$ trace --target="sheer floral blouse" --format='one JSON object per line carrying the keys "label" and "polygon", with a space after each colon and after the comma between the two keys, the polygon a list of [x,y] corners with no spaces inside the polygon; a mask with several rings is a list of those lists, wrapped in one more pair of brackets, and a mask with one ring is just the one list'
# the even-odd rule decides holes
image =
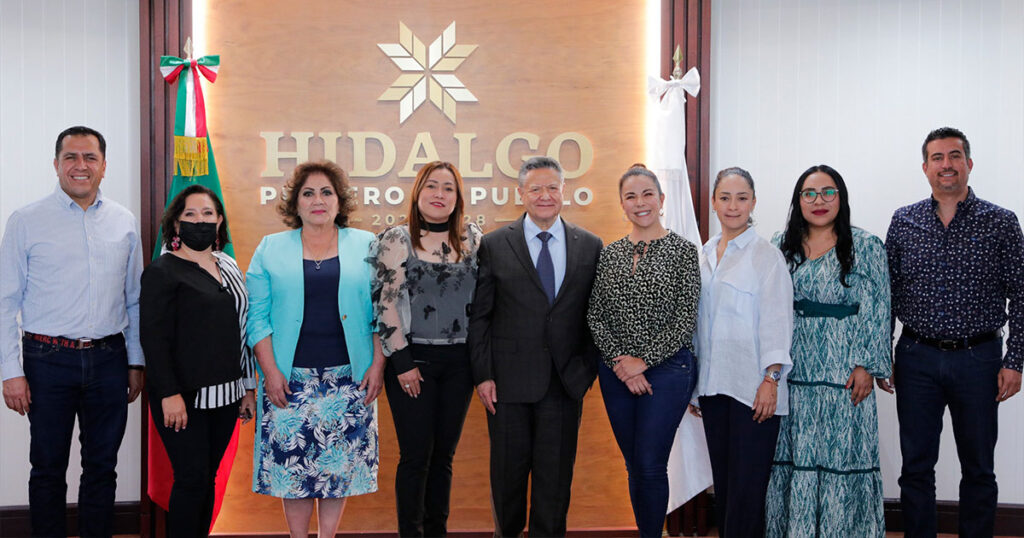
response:
{"label": "sheer floral blouse", "polygon": [[612,359],[623,354],[643,359],[648,366],[655,366],[685,347],[690,348],[695,327],[701,282],[697,247],[671,230],[666,236],[647,242],[632,243],[627,236],[606,246],[601,253],[589,303],[588,322],[595,342],[608,366],[614,366]]}
{"label": "sheer floral blouse", "polygon": [[464,251],[457,262],[445,243],[441,251],[427,253],[414,251],[407,226],[397,226],[382,233],[374,250],[376,273],[374,284],[374,302],[379,334],[384,352],[400,374],[415,367],[407,347],[411,343],[433,345],[465,344],[468,327],[468,312],[475,287],[478,267],[477,252],[482,232],[476,224],[468,223],[464,229]]}

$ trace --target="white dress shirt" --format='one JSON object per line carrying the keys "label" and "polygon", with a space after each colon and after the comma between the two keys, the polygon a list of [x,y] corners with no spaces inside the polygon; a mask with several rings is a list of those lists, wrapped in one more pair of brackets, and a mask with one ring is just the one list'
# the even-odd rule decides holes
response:
{"label": "white dress shirt", "polygon": [[788,415],[788,394],[786,378],[792,367],[790,353],[793,328],[793,295],[791,278],[784,258],[779,250],[750,227],[728,243],[722,258],[718,261],[716,251],[722,234],[710,239],[703,248],[701,264],[702,288],[698,311],[696,346],[699,365],[695,396],[727,395],[751,407],[769,365],[782,364],[782,377],[778,385],[776,415]]}
{"label": "white dress shirt", "polygon": [[129,364],[143,365],[143,357],[139,340],[139,295],[143,256],[138,222],[130,211],[99,193],[91,206],[84,211],[58,185],[52,194],[14,212],[8,221],[0,248],[0,376],[4,380],[24,375],[20,360],[20,336],[17,315],[21,313],[21,329],[32,333],[70,338],[100,338],[124,332]]}
{"label": "white dress shirt", "polygon": [[[566,248],[565,229],[561,217],[557,217],[553,225],[547,231],[553,236],[548,241],[548,247],[554,268],[555,284],[555,293],[556,297],[564,279],[566,268]],[[543,243],[537,236],[543,230],[531,220],[529,214],[525,214],[523,229],[526,242],[535,268]]]}

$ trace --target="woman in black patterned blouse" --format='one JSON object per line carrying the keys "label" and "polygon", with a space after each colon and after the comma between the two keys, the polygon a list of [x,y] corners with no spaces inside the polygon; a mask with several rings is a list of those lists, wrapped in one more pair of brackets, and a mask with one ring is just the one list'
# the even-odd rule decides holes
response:
{"label": "woman in black patterned blouse", "polygon": [[659,217],[665,198],[657,177],[642,165],[634,165],[619,180],[620,203],[633,228],[629,235],[605,247],[601,254],[590,300],[588,322],[603,359],[599,372],[600,386],[613,431],[626,463],[630,496],[640,537],[661,536],[668,502],[667,462],[676,432],[696,382],[696,361],[690,350],[700,291],[700,276],[696,246],[662,226]]}
{"label": "woman in black patterned blouse", "polygon": [[474,223],[463,224],[462,176],[451,163],[436,161],[422,167],[413,186],[407,224],[384,231],[377,244],[374,300],[381,342],[386,356],[385,387],[397,434],[400,452],[395,485],[399,536],[446,536],[453,459],[473,390],[467,346],[468,310],[476,284],[477,268],[476,254],[482,232]]}

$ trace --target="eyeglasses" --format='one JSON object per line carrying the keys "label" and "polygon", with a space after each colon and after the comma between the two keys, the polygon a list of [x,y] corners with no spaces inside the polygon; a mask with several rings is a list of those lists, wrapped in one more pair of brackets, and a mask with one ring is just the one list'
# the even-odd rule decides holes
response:
{"label": "eyeglasses", "polygon": [[809,204],[813,204],[820,195],[824,202],[830,202],[836,199],[838,193],[838,189],[833,187],[828,187],[818,191],[811,189],[807,189],[800,192],[800,198],[803,203]]}

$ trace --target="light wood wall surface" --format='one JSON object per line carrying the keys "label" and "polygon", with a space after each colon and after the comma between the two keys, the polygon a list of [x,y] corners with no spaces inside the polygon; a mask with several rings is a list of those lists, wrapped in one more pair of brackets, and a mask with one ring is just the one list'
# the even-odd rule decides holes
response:
{"label": "light wood wall surface", "polygon": [[[566,199],[581,187],[593,191],[590,205],[567,205],[562,215],[600,235],[608,243],[629,231],[618,204],[617,179],[630,164],[643,160],[645,84],[643,59],[644,1],[609,0],[561,3],[530,0],[513,3],[458,1],[441,3],[388,0],[377,2],[245,2],[233,1],[210,2],[207,9],[207,50],[198,54],[220,54],[221,67],[216,84],[206,85],[208,119],[239,264],[244,270],[261,236],[284,229],[273,203],[260,205],[260,187],[281,188],[297,159],[278,160],[282,173],[264,177],[267,147],[261,132],[313,132],[308,156],[315,160],[336,151],[336,161],[348,171],[354,166],[351,132],[380,132],[395,143],[395,166],[381,177],[353,177],[361,201],[365,188],[412,187],[412,178],[398,176],[417,138],[428,132],[441,159],[459,163],[457,133],[473,133],[472,170],[491,164],[491,177],[466,179],[466,188],[513,189],[517,182],[500,172],[495,152],[502,139],[514,132],[537,134],[540,146],[532,152],[521,139],[505,155],[516,169],[524,155],[544,153],[552,139],[563,133],[581,133],[593,150],[593,163],[585,175],[566,180]],[[398,42],[401,22],[428,47],[454,20],[457,44],[478,46],[453,73],[479,101],[457,104],[454,124],[428,99],[403,122],[399,121],[399,103],[377,100],[402,73],[377,44]],[[586,396],[569,520],[569,527],[627,527],[633,525],[622,458],[615,444],[597,386]],[[456,458],[450,529],[492,529],[488,474],[488,444],[483,407],[474,399]],[[279,500],[250,493],[252,427],[245,430],[217,532],[266,531],[285,528]],[[393,482],[398,450],[386,402],[380,401],[380,493],[351,499],[341,527],[351,530],[395,529]],[[484,201],[465,209],[473,220],[482,219],[486,232],[521,214],[510,193],[508,205]],[[358,204],[353,225],[379,233],[390,218],[398,220],[408,206]],[[568,171],[579,169],[581,154],[574,143],[566,143],[560,156]],[[384,153],[380,144],[368,144],[367,166],[379,166]],[[286,137],[277,149],[292,152],[298,142]],[[323,144],[333,133],[342,133],[336,144]]]}

